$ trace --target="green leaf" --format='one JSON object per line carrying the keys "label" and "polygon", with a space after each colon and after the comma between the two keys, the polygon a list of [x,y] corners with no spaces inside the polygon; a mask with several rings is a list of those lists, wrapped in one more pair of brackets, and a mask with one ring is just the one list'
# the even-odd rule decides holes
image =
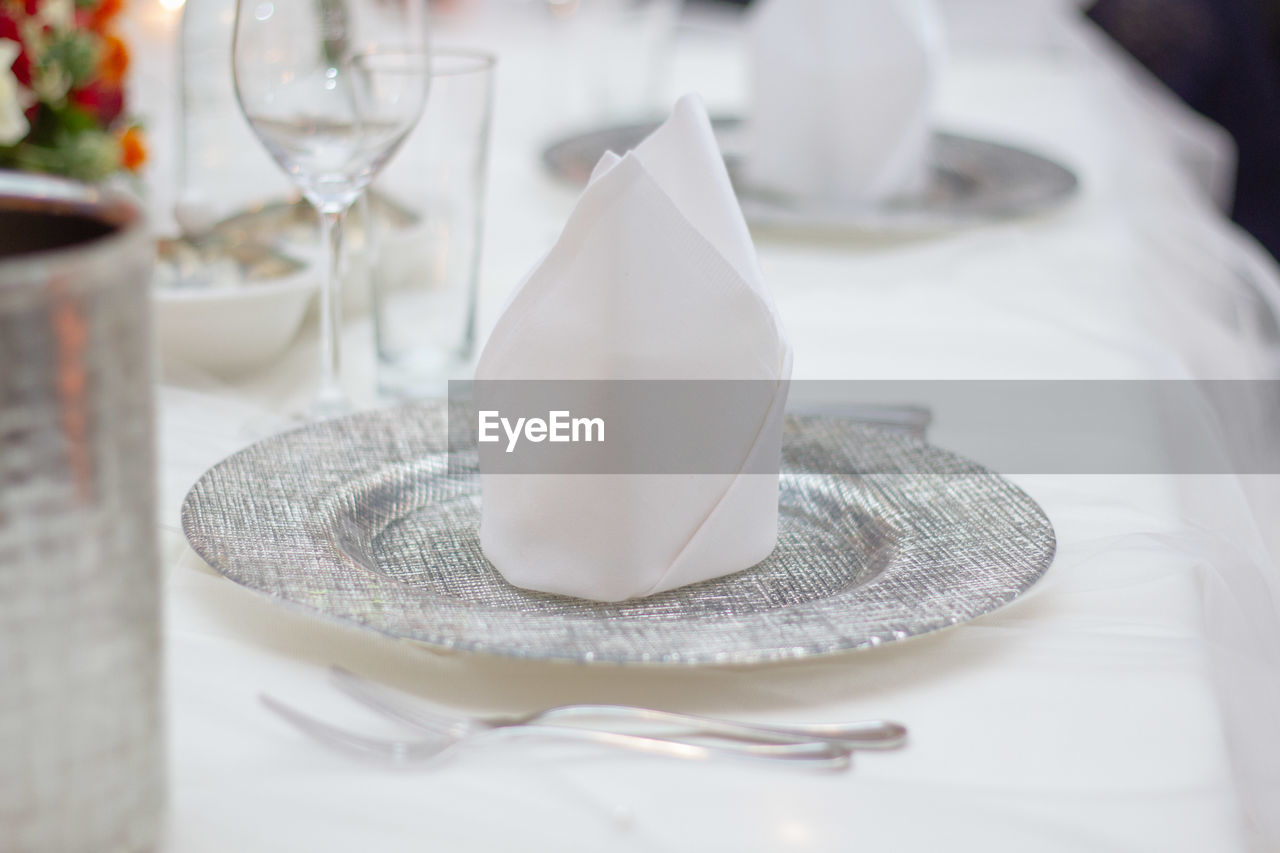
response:
{"label": "green leaf", "polygon": [[59,175],[79,180],[91,182],[101,180],[121,168],[119,144],[111,134],[97,131],[70,134],[61,133],[52,145],[41,145],[22,143],[9,151],[10,162],[18,168],[28,171]]}
{"label": "green leaf", "polygon": [[98,121],[92,113],[76,104],[68,103],[56,108],[51,108],[50,112],[54,115],[58,131],[65,133],[77,133],[94,131],[98,130]]}
{"label": "green leaf", "polygon": [[55,38],[49,46],[41,60],[41,68],[48,70],[59,70],[67,75],[73,87],[82,85],[92,80],[96,71],[98,59],[99,47],[96,36],[85,31],[73,30]]}

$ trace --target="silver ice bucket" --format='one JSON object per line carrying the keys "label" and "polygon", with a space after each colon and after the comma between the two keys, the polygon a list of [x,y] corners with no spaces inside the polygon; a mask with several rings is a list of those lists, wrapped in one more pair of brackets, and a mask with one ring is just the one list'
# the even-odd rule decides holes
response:
{"label": "silver ice bucket", "polygon": [[139,207],[125,196],[48,178],[0,172],[0,850],[9,851],[136,851],[156,847],[164,795],[160,694],[159,580],[154,510],[155,486],[149,295],[152,248]]}

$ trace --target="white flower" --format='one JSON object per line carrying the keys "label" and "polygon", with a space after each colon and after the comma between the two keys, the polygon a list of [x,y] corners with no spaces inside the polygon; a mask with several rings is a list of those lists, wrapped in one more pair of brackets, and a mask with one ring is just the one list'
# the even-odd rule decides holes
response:
{"label": "white flower", "polygon": [[42,0],[36,17],[40,23],[48,26],[57,31],[68,31],[75,27],[75,0]]}
{"label": "white flower", "polygon": [[22,50],[19,44],[9,39],[0,39],[0,145],[12,145],[22,140],[30,129],[24,113],[22,88],[10,68]]}

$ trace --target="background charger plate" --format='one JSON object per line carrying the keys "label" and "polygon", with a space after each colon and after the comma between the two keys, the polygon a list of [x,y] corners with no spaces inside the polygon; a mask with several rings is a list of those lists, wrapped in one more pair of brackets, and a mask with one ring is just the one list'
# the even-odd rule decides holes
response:
{"label": "background charger plate", "polygon": [[[743,122],[733,118],[718,118],[713,123],[747,221],[754,226],[788,230],[819,231],[847,231],[896,235],[949,230],[1044,212],[1067,202],[1076,192],[1079,180],[1070,169],[1043,156],[1013,146],[946,132],[935,133],[931,150],[931,178],[925,193],[872,205],[858,205],[760,192],[742,182],[737,174],[743,146]],[[553,175],[576,186],[585,185],[601,156],[608,150],[621,154],[634,148],[657,127],[657,121],[607,127],[573,135],[551,144],[543,153],[543,162]]]}
{"label": "background charger plate", "polygon": [[[611,604],[524,591],[508,584],[485,560],[478,543],[480,496],[475,453],[447,453],[445,404],[426,402],[328,421],[265,440],[220,462],[196,483],[183,504],[183,528],[193,548],[216,570],[241,585],[323,616],[437,647],[529,659],[626,664],[749,664],[861,649],[947,627],[981,616],[1017,598],[1047,571],[1055,550],[1054,530],[1038,504],[1003,478],[906,433],[830,416],[789,416],[784,441],[778,548],[767,561],[738,574],[641,599]],[[910,473],[831,474],[830,470]]]}

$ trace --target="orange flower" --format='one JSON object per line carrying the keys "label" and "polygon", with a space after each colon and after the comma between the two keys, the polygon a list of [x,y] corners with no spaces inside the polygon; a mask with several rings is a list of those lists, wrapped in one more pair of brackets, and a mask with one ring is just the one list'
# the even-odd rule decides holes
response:
{"label": "orange flower", "polygon": [[102,0],[90,11],[88,24],[91,29],[102,31],[106,24],[118,15],[123,7],[124,0]]}
{"label": "orange flower", "polygon": [[147,152],[141,129],[135,126],[126,129],[118,135],[121,153],[121,162],[124,167],[136,173],[147,160]]}
{"label": "orange flower", "polygon": [[100,76],[103,82],[110,86],[118,85],[122,81],[129,66],[130,59],[127,47],[123,40],[112,34],[105,34],[103,39],[98,66]]}

